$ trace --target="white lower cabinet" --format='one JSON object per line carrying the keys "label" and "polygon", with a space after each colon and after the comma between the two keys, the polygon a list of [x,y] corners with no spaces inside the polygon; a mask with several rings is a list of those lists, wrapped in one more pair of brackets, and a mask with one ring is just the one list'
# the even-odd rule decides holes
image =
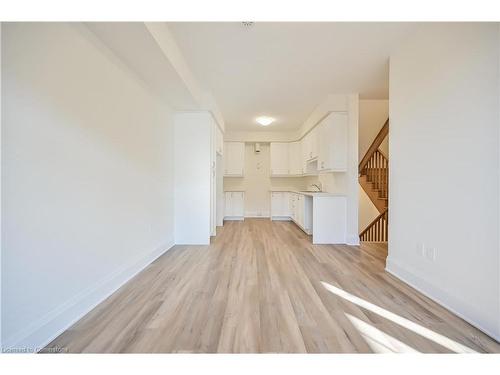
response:
{"label": "white lower cabinet", "polygon": [[289,198],[290,193],[286,192],[271,192],[271,220],[289,220],[291,215],[290,211]]}
{"label": "white lower cabinet", "polygon": [[293,221],[303,230],[308,234],[312,234],[312,198],[298,193],[289,192],[286,197],[288,204],[288,217]]}
{"label": "white lower cabinet", "polygon": [[324,195],[319,194],[315,195],[281,191],[273,191],[271,194],[271,220],[291,220],[307,234],[312,236],[312,240],[313,244],[341,244],[346,243],[346,196]]}
{"label": "white lower cabinet", "polygon": [[301,194],[297,194],[295,208],[296,212],[295,217],[295,223],[308,234],[312,234],[312,198],[308,196],[305,196]]}
{"label": "white lower cabinet", "polygon": [[225,199],[224,220],[244,220],[244,192],[240,191],[225,191]]}

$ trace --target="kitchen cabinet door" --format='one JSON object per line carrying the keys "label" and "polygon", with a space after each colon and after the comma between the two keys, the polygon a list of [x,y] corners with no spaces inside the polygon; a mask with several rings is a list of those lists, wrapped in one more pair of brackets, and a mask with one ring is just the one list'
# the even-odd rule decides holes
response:
{"label": "kitchen cabinet door", "polygon": [[294,142],[290,143],[289,148],[290,171],[291,176],[292,175],[301,175],[303,172],[302,151],[301,146],[301,141],[296,141],[298,142]]}
{"label": "kitchen cabinet door", "polygon": [[244,193],[242,192],[233,192],[232,198],[232,202],[233,216],[242,217],[244,217]]}
{"label": "kitchen cabinet door", "polygon": [[244,170],[244,162],[245,144],[242,142],[224,142],[224,160],[225,176],[243,176]]}
{"label": "kitchen cabinet door", "polygon": [[326,117],[319,126],[319,145],[318,170],[322,171],[326,171],[330,170],[335,171],[345,171],[347,168],[347,127],[348,125],[346,113],[339,113],[335,112]]}
{"label": "kitchen cabinet door", "polygon": [[333,113],[332,119],[329,128],[329,138],[333,140],[333,145],[329,151],[330,160],[329,161],[329,169],[333,171],[347,171],[348,137],[348,117],[347,113]]}
{"label": "kitchen cabinet door", "polygon": [[281,216],[281,208],[282,204],[281,201],[282,199],[281,192],[272,192],[271,195],[271,216],[274,217]]}
{"label": "kitchen cabinet door", "polygon": [[318,158],[317,169],[320,171],[327,170],[331,168],[330,152],[333,146],[333,141],[330,137],[330,125],[327,116],[318,126]]}
{"label": "kitchen cabinet door", "polygon": [[290,205],[290,201],[289,197],[290,193],[288,192],[283,192],[282,195],[282,210],[283,216],[288,217],[292,216],[291,215]]}
{"label": "kitchen cabinet door", "polygon": [[275,142],[270,143],[270,155],[271,171],[271,175],[287,175],[290,173],[289,160],[289,143]]}
{"label": "kitchen cabinet door", "polygon": [[309,134],[310,138],[309,142],[310,142],[309,148],[310,154],[310,159],[313,159],[318,157],[318,126],[317,126],[313,128]]}
{"label": "kitchen cabinet door", "polygon": [[297,204],[296,202],[297,210],[297,218],[296,220],[298,224],[302,227],[304,227],[304,199],[303,195],[299,194],[297,196]]}
{"label": "kitchen cabinet door", "polygon": [[244,192],[225,192],[225,201],[224,218],[244,218]]}
{"label": "kitchen cabinet door", "polygon": [[289,202],[289,206],[290,216],[295,222],[296,218],[296,194],[294,193],[289,193],[289,198],[288,196]]}

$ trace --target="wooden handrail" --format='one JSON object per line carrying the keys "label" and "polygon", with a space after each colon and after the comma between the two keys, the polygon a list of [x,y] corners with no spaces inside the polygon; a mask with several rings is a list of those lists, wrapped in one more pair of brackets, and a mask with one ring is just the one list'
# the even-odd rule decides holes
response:
{"label": "wooden handrail", "polygon": [[389,118],[388,118],[379,132],[375,138],[373,142],[362,159],[359,165],[359,173],[361,173],[372,156],[378,149],[381,144],[387,135],[389,131]]}
{"label": "wooden handrail", "polygon": [[360,241],[382,242],[386,242],[388,239],[388,209],[385,209],[382,213],[375,218],[360,234]]}

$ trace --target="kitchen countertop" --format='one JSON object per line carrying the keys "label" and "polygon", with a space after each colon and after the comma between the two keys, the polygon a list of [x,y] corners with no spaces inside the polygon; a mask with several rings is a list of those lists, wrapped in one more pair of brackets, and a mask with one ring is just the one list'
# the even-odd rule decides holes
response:
{"label": "kitchen countertop", "polygon": [[274,192],[287,192],[299,194],[312,197],[323,197],[328,196],[333,197],[337,196],[338,197],[344,197],[347,195],[338,193],[323,192],[303,191],[292,190],[288,189],[272,189],[269,191]]}

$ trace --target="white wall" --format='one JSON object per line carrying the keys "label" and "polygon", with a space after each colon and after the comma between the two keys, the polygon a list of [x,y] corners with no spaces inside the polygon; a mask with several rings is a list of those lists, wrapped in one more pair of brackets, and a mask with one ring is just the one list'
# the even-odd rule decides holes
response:
{"label": "white wall", "polygon": [[174,117],[174,164],[175,176],[174,180],[175,188],[175,244],[209,244],[210,240],[211,198],[211,164],[213,157],[212,153],[211,132],[214,125],[213,120],[209,112],[199,112],[177,113]]}
{"label": "white wall", "polygon": [[380,215],[380,213],[374,204],[364,190],[361,185],[358,184],[359,188],[359,215],[358,219],[359,227],[359,231],[361,232],[368,227],[368,225],[372,223],[375,218]]}
{"label": "white wall", "polygon": [[[370,146],[387,119],[389,114],[389,100],[359,100],[359,144],[358,157],[360,161],[365,155]],[[382,151],[387,151],[387,142],[381,146]]]}
{"label": "white wall", "polygon": [[[389,254],[386,268],[496,338],[500,340],[499,281],[499,157],[499,24],[428,24],[422,27],[391,57],[390,80],[390,213]],[[428,259],[419,252],[422,244],[426,254],[436,250],[435,260]]]}
{"label": "white wall", "polygon": [[59,23],[2,24],[2,188],[2,258],[3,345],[35,347],[46,343],[173,244],[173,174],[172,117],[170,109],[156,97],[102,45],[81,26]]}

